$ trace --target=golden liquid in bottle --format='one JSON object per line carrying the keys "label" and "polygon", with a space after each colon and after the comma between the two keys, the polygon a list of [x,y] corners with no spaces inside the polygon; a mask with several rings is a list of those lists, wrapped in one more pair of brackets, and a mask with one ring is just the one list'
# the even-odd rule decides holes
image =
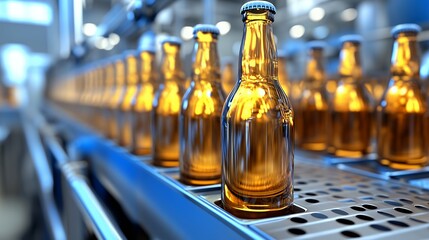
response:
{"label": "golden liquid in bottle", "polygon": [[119,139],[118,144],[126,148],[131,148],[133,136],[133,102],[137,94],[138,87],[137,85],[138,81],[137,68],[137,60],[134,52],[129,52],[126,57],[126,78],[127,80],[122,101],[120,105],[120,121],[118,127],[120,131]]}
{"label": "golden liquid in bottle", "polygon": [[112,96],[113,96],[115,91],[114,86],[114,67],[113,63],[109,62],[104,66],[104,72],[105,84],[103,90],[101,103],[102,113],[103,128],[102,131],[107,138],[112,138],[112,132],[110,128],[110,119],[112,118],[111,113],[109,106],[110,101]]}
{"label": "golden liquid in bottle", "polygon": [[360,44],[360,40],[352,40],[344,41],[340,55],[340,62],[339,73],[341,77],[338,82],[337,86],[334,91],[332,97],[330,113],[330,132],[328,152],[341,157],[360,157],[368,153],[370,149],[372,112],[372,101],[362,82],[362,70],[360,64],[360,58],[359,54]]}
{"label": "golden liquid in bottle", "polygon": [[294,124],[292,108],[286,95],[282,89],[277,79],[277,54],[271,26],[274,14],[267,10],[257,9],[251,9],[244,12],[245,29],[242,45],[240,78],[238,84],[225,102],[222,118],[222,201],[225,209],[237,216],[247,218],[272,216],[275,212],[288,208],[293,203],[293,178]]}
{"label": "golden liquid in bottle", "polygon": [[307,64],[306,76],[303,82],[301,95],[296,105],[296,115],[295,119],[296,127],[296,140],[297,146],[305,150],[318,151],[323,151],[327,148],[328,142],[328,129],[329,125],[328,98],[324,84],[325,78],[324,70],[322,65],[323,49],[322,47],[315,47],[310,49],[310,58]]}
{"label": "golden liquid in bottle", "polygon": [[378,154],[380,163],[395,169],[414,169],[423,167],[428,164],[427,149],[427,141],[424,126],[424,115],[427,108],[418,82],[420,65],[418,56],[417,39],[417,32],[400,32],[396,37],[394,45],[394,50],[392,54],[392,62],[391,71],[392,77],[386,90],[378,107]]}
{"label": "golden liquid in bottle", "polygon": [[118,120],[120,116],[120,110],[119,110],[121,99],[123,98],[124,90],[125,74],[124,63],[122,59],[117,59],[115,62],[115,84],[113,96],[111,97],[109,106],[110,110],[110,114],[109,115],[111,116],[109,122],[110,135],[112,136],[112,140],[117,140],[120,134],[120,131],[118,127],[121,124],[118,124]]}
{"label": "golden liquid in bottle", "polygon": [[153,103],[152,144],[153,164],[158,166],[167,167],[177,167],[179,164],[179,117],[181,100],[184,92],[183,85],[184,74],[181,69],[181,62],[179,54],[180,50],[180,45],[173,42],[164,42],[163,47],[162,76],[164,81],[157,92]]}
{"label": "golden liquid in bottle", "polygon": [[224,92],[228,95],[230,94],[236,83],[236,79],[233,68],[233,64],[231,63],[226,63],[222,72],[222,85]]}
{"label": "golden liquid in bottle", "polygon": [[199,185],[215,184],[220,182],[221,178],[221,146],[220,125],[222,110],[225,99],[225,94],[222,89],[220,81],[219,60],[217,49],[217,35],[219,34],[199,31],[196,34],[196,43],[193,67],[193,71],[191,87],[188,89],[183,98],[180,117],[180,163],[180,180],[188,184]]}
{"label": "golden liquid in bottle", "polygon": [[289,96],[290,92],[290,88],[291,88],[287,73],[286,64],[286,57],[284,56],[279,56],[278,61],[278,80],[281,86],[287,95]]}
{"label": "golden liquid in bottle", "polygon": [[152,145],[151,127],[152,123],[152,104],[155,97],[157,73],[156,74],[155,59],[155,53],[147,51],[140,52],[140,62],[141,66],[140,71],[140,75],[141,83],[138,89],[137,95],[135,99],[133,118],[133,137],[132,152],[137,155],[145,155],[151,153]]}

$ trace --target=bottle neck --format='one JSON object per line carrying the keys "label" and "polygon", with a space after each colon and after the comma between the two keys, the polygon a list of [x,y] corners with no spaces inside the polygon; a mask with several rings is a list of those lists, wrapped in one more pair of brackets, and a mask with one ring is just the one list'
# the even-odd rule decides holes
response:
{"label": "bottle neck", "polygon": [[360,58],[359,51],[360,47],[359,43],[347,42],[345,42],[342,47],[340,54],[339,75],[343,78],[351,79],[354,81],[360,80],[362,77],[362,70],[360,62]]}
{"label": "bottle neck", "polygon": [[164,51],[161,70],[165,82],[178,82],[183,81],[184,77],[184,74],[182,70],[182,66],[180,56],[180,49],[179,45],[168,43],[164,43],[163,46],[163,53]]}
{"label": "bottle neck", "polygon": [[118,86],[123,86],[125,83],[125,78],[124,80],[125,75],[125,71],[123,62],[121,61],[119,61],[115,63],[115,85]]}
{"label": "bottle neck", "polygon": [[278,69],[277,64],[277,52],[272,29],[272,14],[268,11],[264,11],[260,12],[246,12],[244,16],[245,20],[245,24],[243,38],[241,45],[241,53],[239,66],[241,66],[239,74],[241,77],[241,81],[252,81],[263,82],[277,80]]}
{"label": "bottle neck", "polygon": [[392,76],[399,77],[409,77],[403,79],[419,78],[420,63],[417,39],[417,33],[399,33],[394,43],[391,62],[392,62],[391,68],[391,72]]}
{"label": "bottle neck", "polygon": [[156,77],[156,63],[155,54],[151,52],[147,51],[144,51],[140,53],[140,75],[141,83],[149,82]]}
{"label": "bottle neck", "polygon": [[128,56],[126,62],[126,81],[127,85],[133,85],[137,84],[138,80],[137,69],[137,60],[135,56]]}
{"label": "bottle neck", "polygon": [[210,33],[198,32],[197,35],[197,41],[195,45],[195,53],[193,57],[193,74],[192,79],[195,81],[199,81],[220,82],[220,72],[219,59],[217,47],[217,41],[216,36]]}
{"label": "bottle neck", "polygon": [[311,49],[310,52],[310,58],[307,64],[306,70],[305,81],[308,82],[312,82],[323,83],[323,82],[325,78],[325,74],[323,66],[323,60],[322,62],[323,56],[323,50],[321,49]]}

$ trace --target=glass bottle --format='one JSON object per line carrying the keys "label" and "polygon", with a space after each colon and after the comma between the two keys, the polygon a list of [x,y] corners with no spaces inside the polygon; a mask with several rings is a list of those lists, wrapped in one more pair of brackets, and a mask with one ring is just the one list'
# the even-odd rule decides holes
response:
{"label": "glass bottle", "polygon": [[370,95],[363,84],[362,73],[362,69],[360,63],[360,52],[361,36],[357,35],[346,35],[341,39],[342,47],[340,54],[340,59],[339,72],[340,78],[333,93],[330,111],[330,132],[328,152],[341,157],[360,157],[368,153],[370,149],[371,132],[373,103]]}
{"label": "glass bottle", "polygon": [[136,96],[138,87],[137,84],[138,84],[137,59],[138,55],[136,51],[129,50],[124,53],[125,61],[125,75],[126,83],[124,87],[123,97],[120,103],[120,115],[118,119],[118,128],[120,131],[118,142],[120,146],[127,148],[131,148],[132,141],[133,137],[133,131],[132,127],[133,123],[133,111],[132,113],[133,102]]}
{"label": "glass bottle", "polygon": [[133,114],[133,135],[132,152],[137,155],[143,155],[150,154],[152,149],[152,141],[151,130],[152,120],[151,116],[152,112],[152,104],[154,100],[157,87],[157,81],[158,75],[156,65],[156,56],[155,37],[153,33],[146,33],[142,38],[142,42],[141,51],[139,55],[139,61],[140,67],[139,71],[140,81],[138,88],[136,97],[134,101]]}
{"label": "glass bottle", "polygon": [[225,58],[225,63],[222,73],[221,77],[222,77],[221,81],[222,83],[222,87],[227,96],[228,95],[229,95],[234,87],[236,83],[236,79],[233,68],[233,60],[229,58]]}
{"label": "glass bottle", "polygon": [[177,167],[179,164],[179,117],[181,100],[184,93],[183,83],[185,78],[180,57],[180,51],[181,41],[176,37],[168,37],[163,41],[162,46],[163,56],[161,68],[161,72],[163,81],[157,90],[153,104],[152,121],[152,144],[153,164],[158,166],[167,167]]}
{"label": "glass bottle", "polygon": [[424,167],[428,162],[426,152],[427,146],[427,142],[424,131],[424,115],[426,111],[426,106],[419,84],[419,75],[420,63],[417,38],[420,27],[414,24],[404,24],[396,26],[392,30],[392,34],[395,40],[393,46],[391,71],[391,78],[380,102],[377,107],[378,117],[377,121],[378,127],[378,155],[380,163],[395,169],[414,169]]}
{"label": "glass bottle", "polygon": [[224,208],[236,216],[247,218],[269,216],[274,212],[288,208],[293,203],[293,172],[294,150],[293,111],[288,98],[278,82],[277,55],[272,26],[274,20],[275,8],[271,3],[263,1],[251,1],[242,6],[241,11],[244,26],[239,65],[239,79],[237,85],[228,97],[224,105],[222,116],[222,191],[221,196]]}
{"label": "glass bottle", "polygon": [[322,61],[324,43],[322,42],[314,41],[309,43],[309,55],[310,57],[307,63],[306,74],[303,83],[303,88],[296,107],[296,138],[297,146],[305,150],[320,151],[324,151],[327,146],[328,122],[329,118],[328,107],[328,99],[325,87],[325,74]]}
{"label": "glass bottle", "polygon": [[102,131],[107,138],[113,138],[112,132],[111,130],[110,119],[113,117],[109,108],[109,103],[111,99],[115,92],[114,84],[114,66],[113,59],[108,59],[105,64],[103,68],[104,68],[104,74],[105,82],[102,94],[101,106],[102,108],[102,118],[103,123],[102,125],[103,129]]}
{"label": "glass bottle", "polygon": [[182,100],[179,125],[180,147],[180,180],[185,183],[195,185],[206,185],[219,183],[221,178],[221,156],[220,121],[222,112],[222,108],[226,97],[222,89],[220,78],[219,59],[217,48],[217,40],[219,33],[218,28],[212,25],[201,24],[194,27],[194,37],[196,41],[194,50],[192,78],[190,86],[187,90]]}
{"label": "glass bottle", "polygon": [[109,123],[110,135],[112,140],[117,140],[119,136],[120,132],[118,121],[120,114],[119,106],[124,94],[125,84],[125,69],[124,62],[121,56],[117,56],[114,62],[115,67],[115,83],[113,95],[111,96],[109,105],[110,111],[110,118]]}
{"label": "glass bottle", "polygon": [[285,52],[279,51],[278,58],[278,80],[283,89],[288,96],[289,96],[290,92],[290,84],[287,73],[286,62],[286,56]]}

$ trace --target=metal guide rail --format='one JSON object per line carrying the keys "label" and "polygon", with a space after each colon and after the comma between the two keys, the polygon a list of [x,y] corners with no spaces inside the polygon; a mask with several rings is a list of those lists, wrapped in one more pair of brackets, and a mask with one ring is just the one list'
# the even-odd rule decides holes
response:
{"label": "metal guide rail", "polygon": [[[380,169],[373,159],[352,160],[348,159],[334,159],[318,154],[296,151],[294,180],[295,194],[294,206],[290,214],[261,219],[240,219],[223,210],[219,204],[220,196],[220,184],[199,187],[184,185],[178,179],[179,173],[177,168],[160,168],[150,165],[150,157],[137,157],[130,154],[124,149],[99,136],[87,134],[75,140],[72,149],[89,158],[90,168],[109,192],[115,197],[133,221],[145,227],[151,237],[166,239],[288,239],[292,238],[309,239],[333,239],[363,237],[374,239],[424,239],[429,237],[429,190],[422,188],[421,179],[425,182],[429,177],[427,169],[419,171],[393,171],[386,169]],[[82,131],[82,126],[65,116],[61,121],[66,122],[68,131]],[[416,181],[420,187],[412,186]]]}

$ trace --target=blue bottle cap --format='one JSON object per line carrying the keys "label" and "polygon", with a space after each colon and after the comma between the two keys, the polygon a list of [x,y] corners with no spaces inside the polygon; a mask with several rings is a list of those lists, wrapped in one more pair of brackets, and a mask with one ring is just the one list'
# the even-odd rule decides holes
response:
{"label": "blue bottle cap", "polygon": [[322,41],[309,41],[307,45],[308,49],[322,49],[322,50],[326,47],[326,43]]}
{"label": "blue bottle cap", "polygon": [[169,36],[162,40],[162,45],[166,43],[169,43],[175,45],[179,45],[179,47],[182,43],[182,41],[177,37],[173,36]]}
{"label": "blue bottle cap", "polygon": [[250,1],[242,5],[240,12],[240,14],[242,14],[246,11],[256,9],[263,9],[268,10],[272,13],[274,14],[276,13],[276,9],[274,5],[272,3],[265,1]]}
{"label": "blue bottle cap", "polygon": [[194,38],[198,32],[212,33],[218,35],[220,34],[219,30],[215,25],[205,24],[199,24],[194,27],[193,32]]}
{"label": "blue bottle cap", "polygon": [[340,40],[341,44],[344,44],[346,42],[358,43],[359,44],[363,41],[363,37],[360,35],[355,34],[351,34],[349,35],[345,35],[341,37],[340,36]]}
{"label": "blue bottle cap", "polygon": [[155,33],[152,31],[147,31],[139,38],[138,47],[139,51],[154,52],[152,53],[156,52],[156,40]]}
{"label": "blue bottle cap", "polygon": [[400,33],[407,32],[417,33],[421,31],[421,27],[419,25],[411,23],[407,23],[409,24],[404,24],[396,25],[396,26],[392,28],[391,33],[392,36],[395,37]]}

